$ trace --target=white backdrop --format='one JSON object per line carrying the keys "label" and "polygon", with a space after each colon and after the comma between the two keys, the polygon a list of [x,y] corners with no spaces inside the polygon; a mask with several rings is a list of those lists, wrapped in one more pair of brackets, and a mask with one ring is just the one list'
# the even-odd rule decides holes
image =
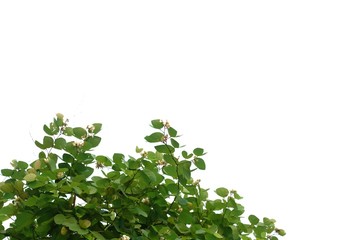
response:
{"label": "white backdrop", "polygon": [[214,189],[221,186],[236,189],[242,196],[247,215],[252,213],[277,219],[278,225],[288,231],[284,240],[321,239],[355,239],[360,209],[358,161],[360,141],[359,32],[359,5],[354,1],[260,1],[243,2],[235,1],[135,1],[129,2],[101,1],[1,1],[0,6],[0,82],[1,130],[0,141],[1,157],[0,168],[7,168],[12,159],[33,161],[38,153],[31,138],[42,138],[42,124],[48,123],[57,112],[61,112],[74,124],[103,123],[102,142],[99,152],[111,155],[114,151],[135,156],[135,145],[145,146],[143,137],[152,131],[148,126],[153,118],[167,119],[183,136],[178,140],[189,148],[202,147],[208,152],[206,156],[207,170],[201,175],[202,185]]}

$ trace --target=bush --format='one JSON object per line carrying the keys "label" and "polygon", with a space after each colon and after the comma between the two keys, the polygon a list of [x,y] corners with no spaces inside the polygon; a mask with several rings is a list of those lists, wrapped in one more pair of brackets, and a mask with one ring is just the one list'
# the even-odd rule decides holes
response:
{"label": "bush", "polygon": [[260,219],[251,214],[246,222],[242,221],[244,207],[238,202],[241,198],[235,190],[229,190],[222,187],[215,190],[220,199],[212,200],[208,198],[208,190],[200,187],[200,180],[192,179],[192,172],[196,170],[205,170],[204,149],[196,148],[191,151],[182,150],[176,130],[166,122],[155,120],[151,121],[151,125],[156,131],[145,137],[148,142],[155,144],[154,149],[148,152],[136,147],[137,157],[126,157],[120,153],[116,153],[111,157],[92,154],[93,150],[99,145],[101,139],[98,135],[102,125],[98,122],[85,127],[70,127],[62,114],[58,114],[49,125],[44,125],[43,129],[46,134],[42,140],[34,142],[40,150],[38,158],[30,164],[23,161],[12,160],[13,169],[2,169],[1,174],[6,177],[6,181],[0,183],[0,237],[8,239],[120,239],[124,240],[163,239],[169,240],[182,239],[207,239],[276,240],[280,236],[285,235],[284,231],[275,227],[275,220],[267,218]]}

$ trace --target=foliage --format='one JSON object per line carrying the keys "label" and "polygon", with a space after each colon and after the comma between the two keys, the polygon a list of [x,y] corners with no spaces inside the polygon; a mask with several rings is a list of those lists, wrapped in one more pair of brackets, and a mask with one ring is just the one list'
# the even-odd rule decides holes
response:
{"label": "foliage", "polygon": [[208,198],[208,190],[200,187],[200,180],[192,179],[192,172],[198,169],[205,170],[204,151],[201,147],[190,151],[181,150],[177,132],[168,122],[153,120],[150,125],[157,130],[144,138],[149,142],[155,144],[153,151],[145,151],[137,146],[136,151],[139,157],[126,157],[120,153],[116,153],[111,157],[92,154],[93,150],[99,145],[101,138],[97,135],[101,129],[101,123],[95,123],[84,128],[80,127],[70,127],[62,114],[58,114],[49,125],[44,125],[43,129],[46,134],[42,140],[34,142],[40,150],[38,158],[30,164],[23,161],[12,160],[13,169],[2,169],[1,174],[7,179],[0,183],[0,238],[13,239],[100,239],[130,239],[134,240],[153,239],[181,240],[190,239],[213,240],[217,239],[252,240],[277,240],[279,236],[286,235],[283,230],[275,228],[275,220],[267,218],[260,219],[252,214],[243,222],[244,207],[237,201],[241,198],[236,191],[221,187],[214,190],[220,199],[212,200]]}

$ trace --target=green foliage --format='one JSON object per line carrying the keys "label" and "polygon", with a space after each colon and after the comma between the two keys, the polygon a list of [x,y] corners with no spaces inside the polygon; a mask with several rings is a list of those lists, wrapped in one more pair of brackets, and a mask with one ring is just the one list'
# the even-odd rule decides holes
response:
{"label": "green foliage", "polygon": [[31,164],[14,160],[10,163],[14,169],[1,169],[4,181],[0,183],[0,239],[77,239],[102,240],[109,239],[156,240],[160,239],[175,240],[197,239],[202,240],[228,239],[241,240],[276,240],[285,234],[284,230],[275,228],[275,220],[267,218],[260,219],[252,214],[243,222],[244,207],[237,201],[241,198],[236,191],[221,187],[214,190],[220,199],[208,199],[208,189],[200,187],[200,180],[193,179],[192,174],[196,169],[203,170],[207,167],[203,158],[205,154],[204,149],[196,148],[190,153],[185,150],[177,152],[180,147],[177,131],[168,123],[157,119],[150,122],[155,131],[144,138],[150,143],[155,143],[154,148],[148,152],[136,146],[136,152],[139,156],[126,158],[122,153],[116,153],[111,157],[93,154],[93,149],[99,145],[101,138],[97,135],[101,129],[101,124],[95,123],[86,127],[70,127],[62,114],[58,114],[50,124],[43,127],[45,135],[42,141],[35,141],[35,145],[40,149],[38,157]]}

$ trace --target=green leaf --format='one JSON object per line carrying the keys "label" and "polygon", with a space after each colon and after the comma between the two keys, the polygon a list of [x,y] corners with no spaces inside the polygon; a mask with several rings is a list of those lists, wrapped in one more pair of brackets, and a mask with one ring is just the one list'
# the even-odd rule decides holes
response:
{"label": "green leaf", "polygon": [[188,228],[184,223],[179,223],[175,224],[176,229],[180,232],[180,233],[185,234],[189,233],[190,230]]}
{"label": "green leaf", "polygon": [[45,133],[49,135],[53,135],[57,133],[56,132],[51,130],[47,125],[43,125],[43,129]]}
{"label": "green leaf", "polygon": [[54,222],[59,225],[63,225],[68,227],[70,230],[75,231],[82,235],[87,234],[89,231],[85,229],[82,229],[77,222],[77,221],[74,217],[70,216],[65,216],[62,214],[57,214],[54,218]]}
{"label": "green leaf", "polygon": [[159,132],[156,132],[152,133],[152,134],[145,137],[145,140],[151,143],[160,142],[162,142],[164,139],[164,134]]}
{"label": "green leaf", "polygon": [[229,190],[223,187],[219,187],[221,188],[217,188],[215,191],[218,196],[223,197],[227,197],[229,193]]}
{"label": "green leaf", "polygon": [[99,154],[96,158],[96,160],[100,163],[101,163],[105,166],[112,166],[112,162],[111,161],[108,157],[100,155]]}
{"label": "green leaf", "polygon": [[170,127],[169,129],[168,127],[168,132],[171,138],[172,137],[176,137],[177,136],[177,132],[174,128]]}
{"label": "green leaf", "polygon": [[155,148],[157,151],[161,153],[165,153],[170,154],[175,152],[175,151],[174,147],[167,145],[157,145],[159,146],[155,146]]}
{"label": "green leaf", "polygon": [[31,182],[35,181],[37,176],[35,176],[37,175],[33,173],[29,173],[24,176],[24,180],[28,182]]}
{"label": "green leaf", "polygon": [[17,207],[13,204],[9,204],[6,206],[1,208],[0,210],[0,214],[4,214],[10,216],[15,215],[17,211]]}
{"label": "green leaf", "polygon": [[54,146],[55,148],[60,150],[65,148],[66,144],[66,140],[63,138],[59,138],[55,139],[55,146]]}
{"label": "green leaf", "polygon": [[94,123],[92,124],[95,128],[93,132],[95,134],[96,134],[101,131],[102,127],[102,124],[100,123]]}
{"label": "green leaf", "polygon": [[286,232],[282,229],[276,229],[275,231],[281,236],[285,236],[286,234]]}
{"label": "green leaf", "polygon": [[108,187],[110,183],[110,179],[104,178],[101,179],[95,182],[98,187],[104,188]]}
{"label": "green leaf", "polygon": [[164,166],[162,170],[163,170],[164,174],[168,175],[174,178],[177,178],[177,175],[176,166],[166,165],[168,166]]}
{"label": "green leaf", "polygon": [[73,131],[74,136],[79,139],[83,139],[87,137],[87,132],[84,128],[78,127],[76,127],[72,129]]}
{"label": "green leaf", "polygon": [[43,141],[43,147],[45,148],[49,148],[53,147],[54,142],[53,138],[48,136],[44,136]]}
{"label": "green leaf", "polygon": [[200,148],[195,148],[193,151],[193,152],[196,156],[200,156],[204,155],[204,149]]}
{"label": "green leaf", "polygon": [[179,220],[181,223],[190,224],[194,222],[194,218],[193,215],[187,212],[181,212],[179,216]]}
{"label": "green leaf", "polygon": [[63,135],[69,136],[73,136],[74,132],[73,134],[73,128],[69,127],[66,127],[63,132],[65,134]]}
{"label": "green leaf", "polygon": [[180,145],[175,139],[171,138],[170,141],[171,141],[171,145],[175,148],[179,148],[180,146]]}
{"label": "green leaf", "polygon": [[18,231],[21,230],[26,227],[31,225],[33,223],[34,219],[34,215],[28,212],[22,212],[16,216],[15,224]]}
{"label": "green leaf", "polygon": [[140,161],[133,159],[129,159],[128,161],[128,165],[130,170],[135,170],[139,168],[141,164]]}
{"label": "green leaf", "polygon": [[183,152],[182,150],[182,155],[185,159],[189,159],[193,156],[192,152],[191,154],[188,154],[185,150]]}
{"label": "green leaf", "polygon": [[36,140],[35,139],[35,144],[38,148],[42,149],[46,149],[46,147],[42,144]]}
{"label": "green leaf", "polygon": [[259,223],[259,218],[258,218],[254,215],[249,215],[248,220],[249,218],[250,223],[253,225],[255,225]]}
{"label": "green leaf", "polygon": [[71,163],[75,162],[74,161],[74,157],[72,155],[64,153],[63,156],[63,158],[62,158],[64,162]]}
{"label": "green leaf", "polygon": [[148,177],[151,182],[155,182],[157,178],[156,177],[155,172],[152,171],[148,169],[143,169],[143,173]]}
{"label": "green leaf", "polygon": [[90,143],[91,147],[91,148],[95,148],[96,147],[100,144],[101,140],[101,138],[97,136],[91,136],[93,137],[88,137],[86,140],[86,142]]}
{"label": "green leaf", "polygon": [[163,157],[164,160],[171,165],[176,165],[176,160],[174,156],[170,154],[164,154]]}
{"label": "green leaf", "polygon": [[212,234],[214,235],[214,236],[219,239],[223,238],[224,237],[220,234],[216,232]]}
{"label": "green leaf", "polygon": [[140,147],[136,146],[136,151],[135,149],[136,153],[141,153],[143,150],[143,148],[138,148]]}
{"label": "green leaf", "polygon": [[201,170],[205,170],[206,166],[205,161],[201,158],[195,158],[194,161],[195,166]]}
{"label": "green leaf", "polygon": [[3,176],[8,176],[9,177],[13,175],[14,171],[15,170],[9,169],[2,169],[1,172]]}
{"label": "green leaf", "polygon": [[5,182],[7,183],[1,183],[0,188],[0,190],[4,192],[5,193],[10,193],[14,192],[15,189],[13,183]]}
{"label": "green leaf", "polygon": [[91,230],[91,234],[95,237],[96,240],[106,240],[106,238],[98,232],[92,231]]}
{"label": "green leaf", "polygon": [[191,162],[184,160],[185,161],[181,161],[178,166],[178,170],[179,178],[180,182],[184,185],[188,182],[187,181],[191,179],[191,169],[190,171]]}
{"label": "green leaf", "polygon": [[159,119],[154,119],[156,120],[152,120],[151,123],[152,125],[151,126],[156,129],[160,129],[164,127],[164,126],[163,122]]}

